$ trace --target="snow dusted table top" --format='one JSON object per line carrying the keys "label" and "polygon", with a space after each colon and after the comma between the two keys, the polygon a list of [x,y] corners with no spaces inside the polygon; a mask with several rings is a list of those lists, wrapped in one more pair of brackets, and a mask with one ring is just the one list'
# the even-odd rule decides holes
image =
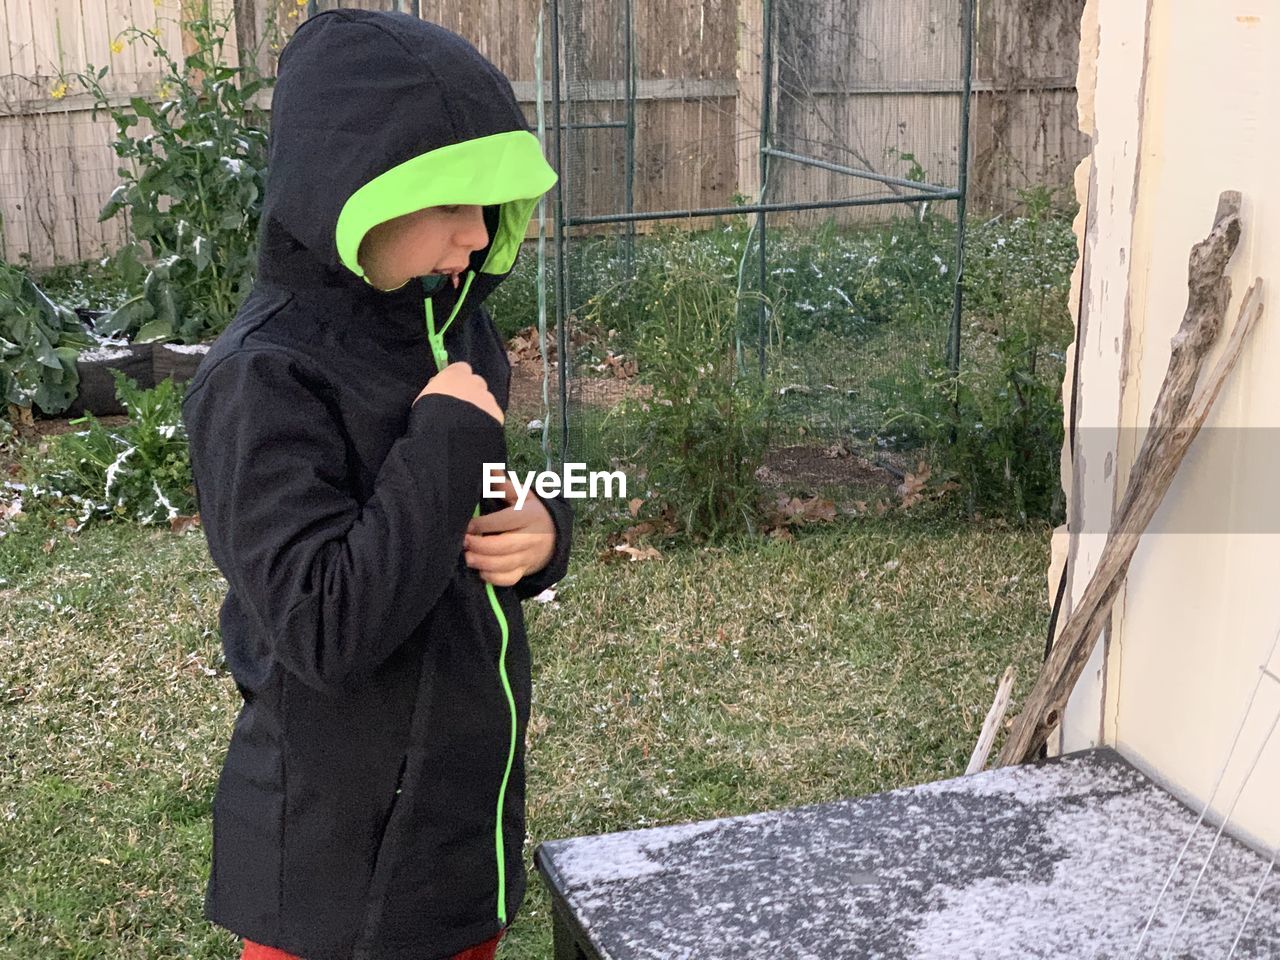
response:
{"label": "snow dusted table top", "polygon": [[[1224,835],[1210,860],[1216,829],[1205,823],[1192,833],[1198,816],[1113,752],[1103,749],[862,798],[688,824],[545,842],[536,851],[537,864],[553,894],[557,960],[766,960],[1118,960],[1122,958],[1269,960],[1280,958],[1280,869],[1268,871],[1270,860]],[[1176,872],[1173,868],[1189,836],[1193,838]],[[1191,895],[1205,861],[1210,865]]]}

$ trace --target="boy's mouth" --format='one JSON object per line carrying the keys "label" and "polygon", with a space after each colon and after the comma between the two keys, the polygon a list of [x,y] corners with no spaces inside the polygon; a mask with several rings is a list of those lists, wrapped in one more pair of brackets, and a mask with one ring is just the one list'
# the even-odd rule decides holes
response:
{"label": "boy's mouth", "polygon": [[433,274],[451,278],[452,285],[456,290],[460,283],[460,274],[467,268],[463,267],[456,268],[448,267],[436,269]]}

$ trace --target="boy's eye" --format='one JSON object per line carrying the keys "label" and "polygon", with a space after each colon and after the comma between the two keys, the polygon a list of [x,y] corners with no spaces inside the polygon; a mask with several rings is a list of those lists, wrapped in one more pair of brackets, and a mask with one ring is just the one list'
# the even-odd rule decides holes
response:
{"label": "boy's eye", "polygon": [[461,207],[461,205],[442,205],[438,207],[442,211],[448,213],[453,213],[458,211]]}

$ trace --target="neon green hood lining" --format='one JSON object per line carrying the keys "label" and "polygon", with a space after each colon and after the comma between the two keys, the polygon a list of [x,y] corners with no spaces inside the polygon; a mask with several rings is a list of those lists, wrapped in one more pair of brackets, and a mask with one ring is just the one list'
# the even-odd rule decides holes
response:
{"label": "neon green hood lining", "polygon": [[528,130],[514,130],[451,144],[418,155],[386,171],[360,187],[345,202],[337,220],[335,235],[337,250],[343,265],[370,284],[358,260],[359,247],[366,233],[378,224],[427,207],[453,204],[499,206],[499,222],[481,273],[503,274],[511,270],[538,199],[556,183],[557,175],[546,161],[536,136]]}

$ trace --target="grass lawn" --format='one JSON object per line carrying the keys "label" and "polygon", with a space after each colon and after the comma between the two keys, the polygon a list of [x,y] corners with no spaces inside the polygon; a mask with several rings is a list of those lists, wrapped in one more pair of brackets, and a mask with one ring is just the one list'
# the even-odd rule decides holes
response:
{"label": "grass lawn", "polygon": [[[802,533],[797,541],[669,551],[660,561],[603,563],[597,533],[587,527],[557,602],[528,609],[536,671],[528,785],[530,845],[545,839],[699,819],[858,795],[961,773],[1001,671],[1011,661],[1019,666],[1018,696],[1029,687],[1043,643],[1048,532],[918,517],[850,518]],[[210,844],[209,806],[240,698],[221,658],[216,616],[224,586],[198,529],[184,536],[124,525],[92,526],[44,551],[50,531],[20,528],[0,541],[0,953],[11,960],[90,958],[234,958],[237,941],[200,917]],[[537,879],[500,957],[544,960],[551,955],[547,899]]]}

